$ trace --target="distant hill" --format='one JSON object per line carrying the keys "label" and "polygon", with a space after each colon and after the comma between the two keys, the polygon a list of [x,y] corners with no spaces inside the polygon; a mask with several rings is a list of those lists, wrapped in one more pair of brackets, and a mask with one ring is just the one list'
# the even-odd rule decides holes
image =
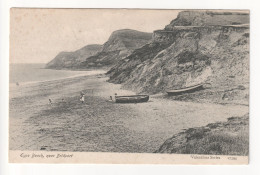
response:
{"label": "distant hill", "polygon": [[103,44],[102,51],[90,57],[80,64],[79,68],[100,67],[110,67],[116,63],[129,55],[136,49],[141,47],[151,41],[152,37],[152,33],[147,33],[129,29],[121,29],[123,30],[118,30],[113,32],[106,43]]}
{"label": "distant hill", "polygon": [[78,69],[93,68],[110,67],[116,63],[117,61],[122,59],[129,55],[136,49],[141,47],[151,41],[152,37],[152,33],[147,33],[129,29],[118,30],[113,32],[109,38],[107,42],[102,45],[88,45],[83,48],[78,50],[74,52],[62,52],[57,55],[53,60],[46,65],[46,68],[58,69],[67,68]]}
{"label": "distant hill", "polygon": [[141,32],[139,31],[128,29],[121,29],[123,30],[118,30],[113,32],[106,43],[103,46],[102,52],[106,52],[118,50],[133,50],[142,46],[152,39],[152,33]]}
{"label": "distant hill", "polygon": [[102,47],[102,45],[92,44],[94,45],[88,45],[74,52],[62,52],[58,54],[55,58],[48,63],[47,62],[46,68],[55,69],[73,68],[78,66],[80,63],[84,61],[89,57],[94,55],[100,51],[101,51]]}

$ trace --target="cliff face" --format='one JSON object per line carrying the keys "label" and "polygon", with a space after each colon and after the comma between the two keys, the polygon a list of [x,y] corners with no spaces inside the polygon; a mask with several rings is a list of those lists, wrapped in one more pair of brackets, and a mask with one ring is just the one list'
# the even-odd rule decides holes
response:
{"label": "cliff face", "polygon": [[109,38],[107,42],[102,45],[89,45],[77,51],[73,52],[62,52],[55,57],[51,62],[47,64],[46,68],[71,68],[75,69],[94,68],[109,67],[118,61],[124,58],[132,53],[136,49],[148,43],[152,38],[152,34],[128,29],[124,29],[122,30],[118,30],[113,32]]}
{"label": "cliff face", "polygon": [[179,26],[215,26],[232,25],[249,24],[249,17],[248,13],[242,12],[244,13],[238,12],[224,12],[218,11],[220,12],[206,11],[182,11],[184,12],[180,12],[176,19],[172,20],[170,24],[165,27],[165,30],[174,30],[174,27]]}
{"label": "cliff face", "polygon": [[[141,48],[135,51],[125,59],[114,66],[108,73],[110,76],[110,82],[123,84],[125,88],[132,89],[140,93],[155,93],[164,92],[168,89],[184,87],[204,82],[208,82],[212,84],[211,91],[203,91],[213,96],[217,94],[217,100],[239,100],[244,99],[248,100],[249,72],[249,27],[243,23],[249,15],[241,14],[241,21],[236,15],[236,22],[240,25],[222,26],[210,26],[200,24],[200,26],[184,26],[190,24],[186,22],[190,20],[190,15],[181,12],[177,19],[172,21],[164,30],[155,31],[153,35],[153,42],[148,44]],[[205,16],[205,12],[200,13],[196,11],[195,16]],[[224,17],[229,15],[221,14],[222,18],[232,20]],[[185,22],[181,25],[180,19]],[[196,96],[202,98],[203,94]],[[173,26],[176,24],[183,26]],[[216,93],[212,93],[213,89]]]}

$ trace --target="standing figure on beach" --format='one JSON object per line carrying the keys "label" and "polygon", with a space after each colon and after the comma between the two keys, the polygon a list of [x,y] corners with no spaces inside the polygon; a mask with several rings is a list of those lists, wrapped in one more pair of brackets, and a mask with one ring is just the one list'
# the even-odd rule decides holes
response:
{"label": "standing figure on beach", "polygon": [[83,104],[85,100],[85,94],[82,90],[80,93],[80,100]]}
{"label": "standing figure on beach", "polygon": [[[114,95],[114,97],[110,96],[110,100],[108,101],[115,101],[117,94],[116,92]],[[114,98],[114,99],[113,100],[113,98]]]}
{"label": "standing figure on beach", "polygon": [[52,101],[53,100],[49,99],[49,104],[52,104]]}
{"label": "standing figure on beach", "polygon": [[111,95],[109,101],[113,101],[113,99]]}
{"label": "standing figure on beach", "polygon": [[85,99],[84,95],[85,96],[84,94],[83,94],[80,99],[81,102],[84,103]]}

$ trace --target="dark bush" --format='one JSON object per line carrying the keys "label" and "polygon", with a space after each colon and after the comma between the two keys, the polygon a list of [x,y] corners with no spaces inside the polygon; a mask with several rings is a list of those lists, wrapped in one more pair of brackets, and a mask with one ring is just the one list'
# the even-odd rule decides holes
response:
{"label": "dark bush", "polygon": [[178,64],[182,64],[190,62],[201,61],[206,61],[208,65],[209,63],[210,65],[210,61],[208,56],[201,53],[197,51],[195,52],[187,51],[185,51],[181,53],[177,56],[177,60]]}

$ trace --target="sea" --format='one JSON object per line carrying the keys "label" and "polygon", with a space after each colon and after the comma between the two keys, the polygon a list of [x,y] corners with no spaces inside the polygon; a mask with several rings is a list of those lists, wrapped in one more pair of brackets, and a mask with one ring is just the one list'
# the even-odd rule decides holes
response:
{"label": "sea", "polygon": [[29,84],[47,81],[57,80],[67,78],[80,76],[87,75],[91,75],[103,73],[105,72],[101,70],[81,71],[63,70],[45,69],[45,64],[10,64],[10,68],[9,83],[11,85],[20,84],[18,85],[25,84]]}

